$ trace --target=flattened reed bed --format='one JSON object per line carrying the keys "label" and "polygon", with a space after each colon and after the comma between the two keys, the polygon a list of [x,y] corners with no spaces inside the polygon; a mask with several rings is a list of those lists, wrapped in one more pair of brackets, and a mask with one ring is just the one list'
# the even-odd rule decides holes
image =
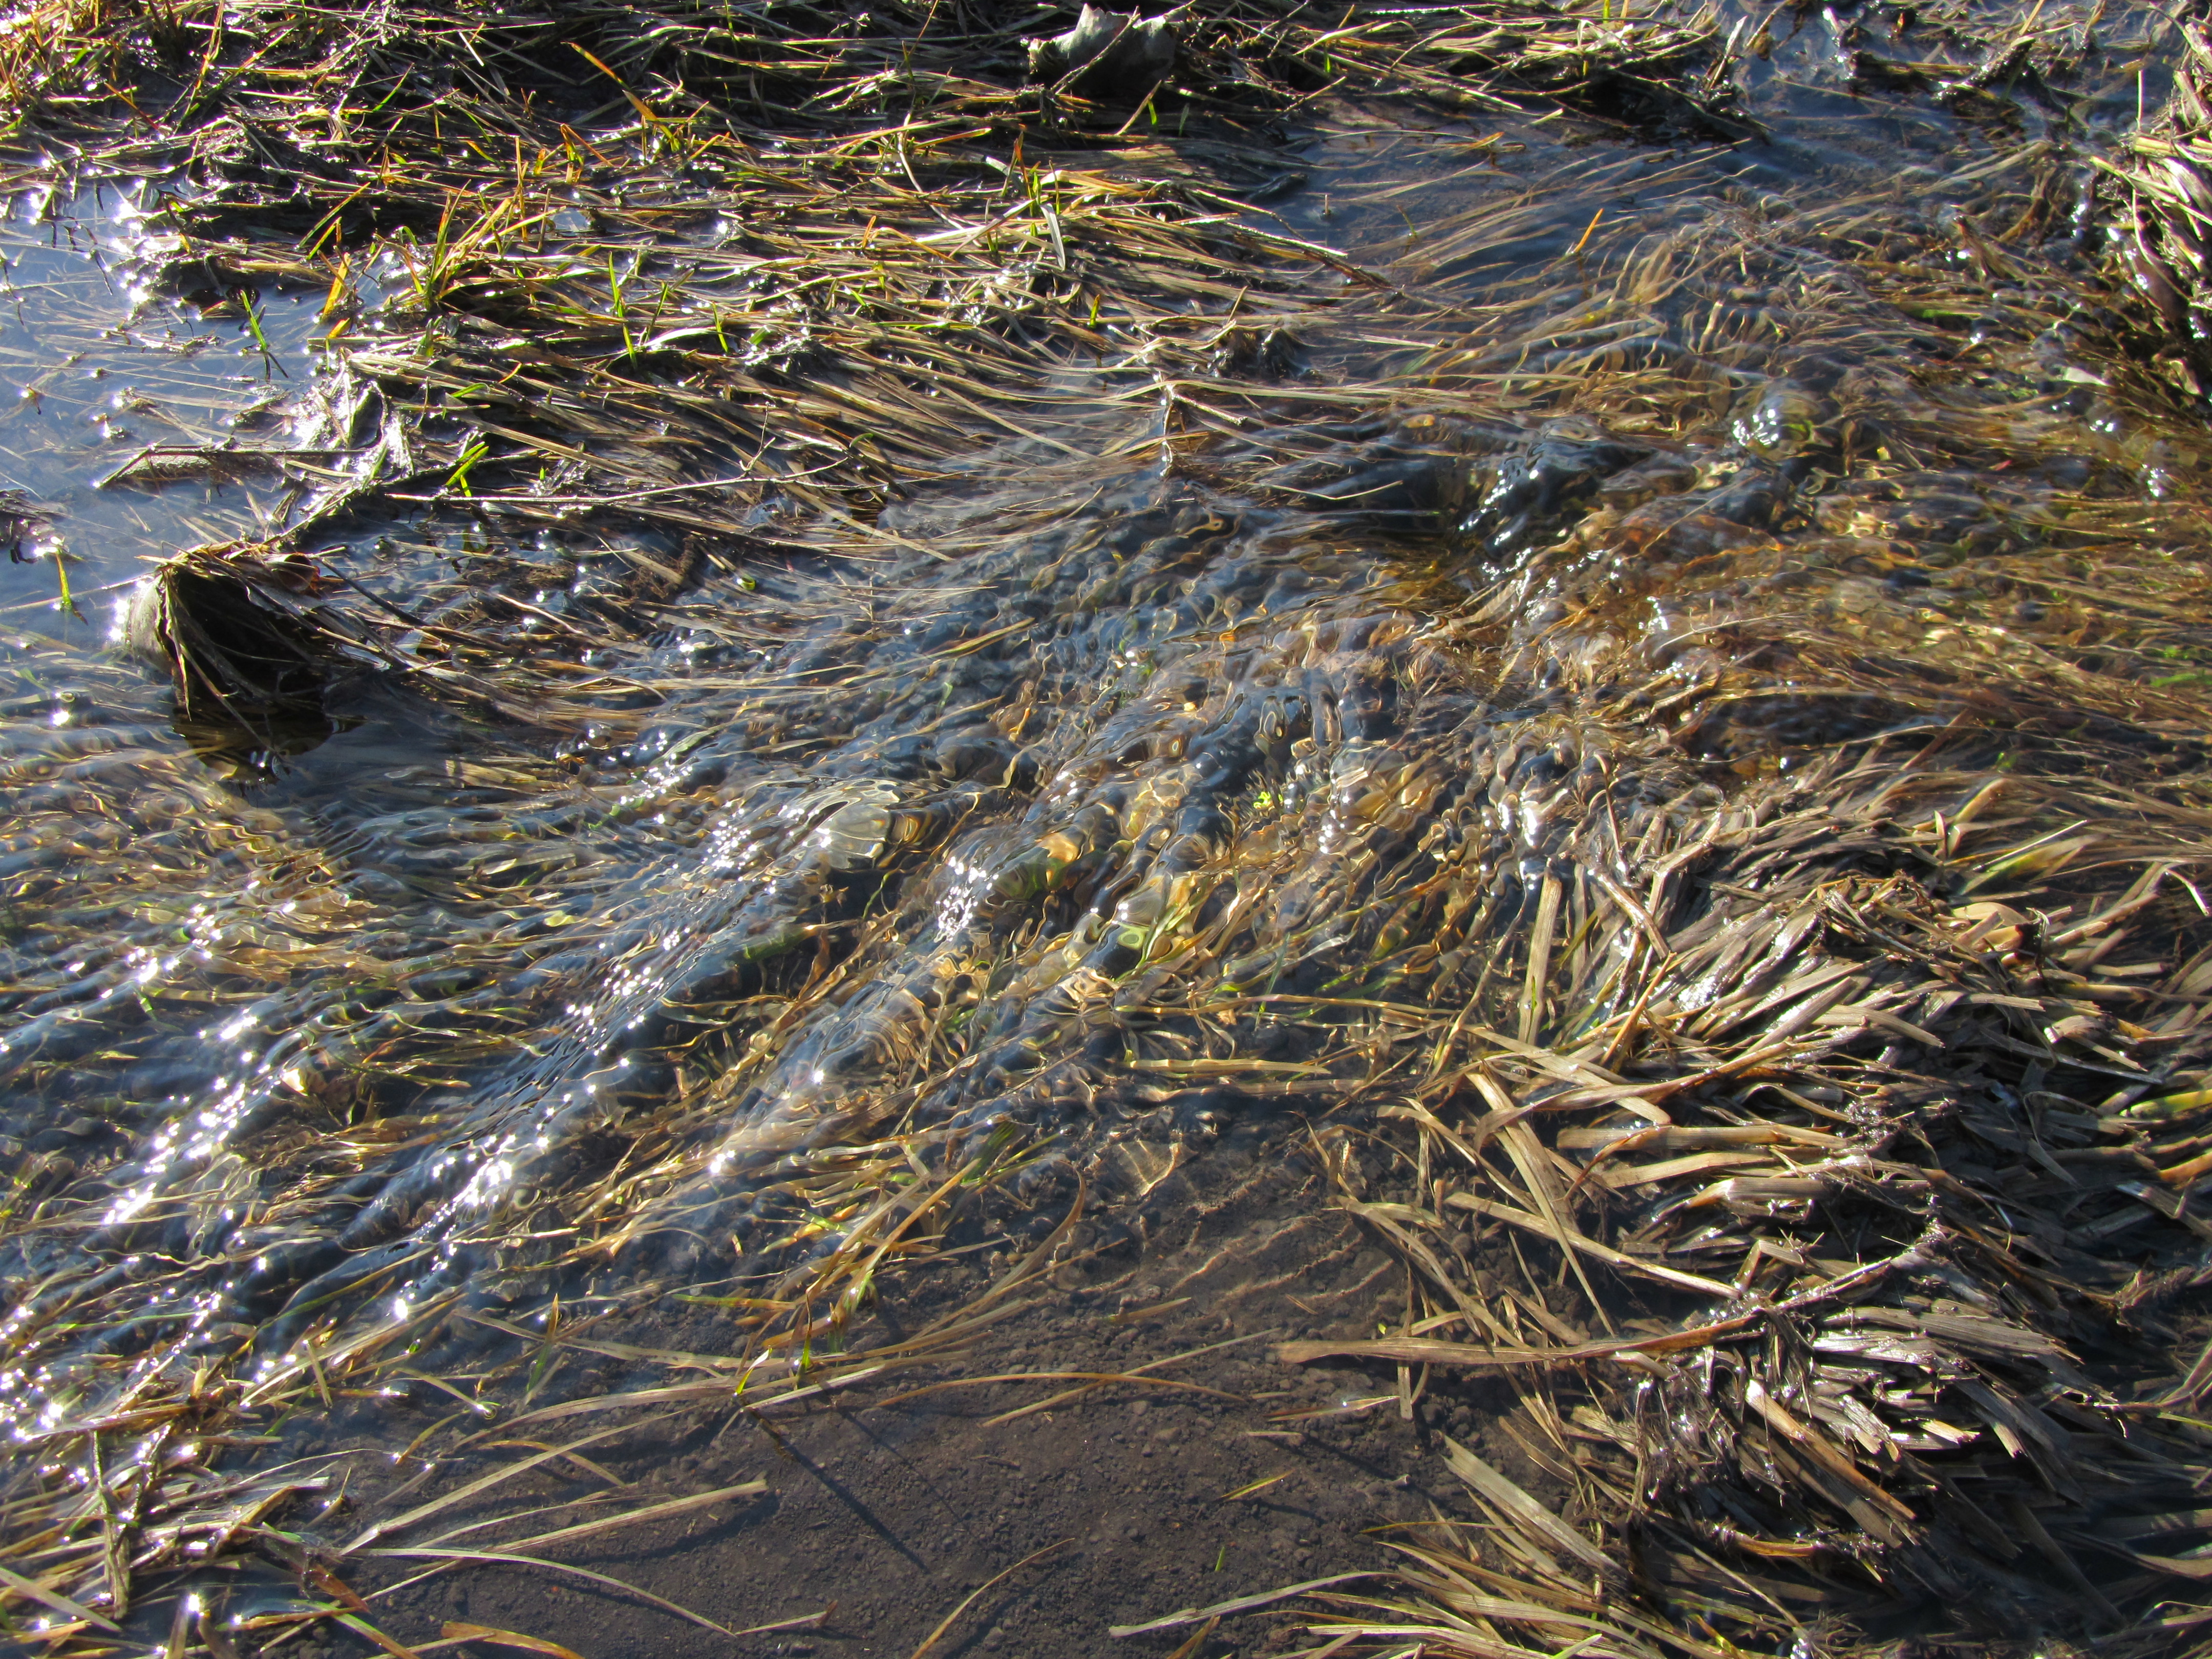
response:
{"label": "flattened reed bed", "polygon": [[[1098,1139],[1202,1148],[1256,1103],[1305,1111],[1334,1194],[1408,1261],[1415,1307],[1379,1342],[1293,1345],[1286,1361],[1372,1360],[1412,1413],[1458,1369],[1509,1378],[1528,1478],[1451,1449],[1485,1522],[1411,1532],[1396,1590],[1335,1596],[1317,1651],[1629,1654],[1869,1648],[1908,1616],[1960,1643],[2042,1626],[2128,1654],[2190,1650],[2197,1621],[2203,959],[2203,525],[2135,483],[2202,480],[2202,434],[2123,313],[2076,319],[2063,352],[2111,396],[2100,443],[2035,354],[2050,317],[2112,294],[2095,258],[2054,242],[2078,161],[2028,144],[1954,178],[1967,232],[1872,185],[1777,226],[1711,215],[1717,153],[1571,166],[1356,258],[1255,224],[1234,200],[1279,178],[1265,131],[1358,77],[1506,113],[1528,94],[1724,138],[1716,15],[1628,28],[1608,9],[1314,21],[1243,9],[1192,18],[1185,46],[1206,87],[1123,100],[1024,84],[1020,31],[922,15],[854,40],[799,13],[673,15],[656,35],[607,10],[78,15],[66,54],[18,35],[17,104],[46,129],[106,120],[108,81],[176,79],[168,131],[106,141],[107,165],[194,154],[179,281],[313,283],[333,326],[285,525],[168,566],[150,620],[190,715],[281,741],[276,659],[327,696],[406,696],[444,750],[350,820],[258,807],[125,721],[9,775],[27,856],[133,848],[76,906],[83,960],[11,957],[14,1087],[126,1121],[139,1051],[118,987],[147,963],[171,1024],[286,1011],[214,1136],[158,1159],[33,1155],[15,1194],[10,1363],[47,1413],[8,1494],[7,1601],[43,1608],[49,1648],[115,1651],[104,1625],[243,1547],[282,1561],[301,1595],[257,1632],[362,1618],[349,1577],[501,1554],[425,1534],[435,1503],[336,1538],[331,1476],[313,1465],[238,1470],[275,1413],[393,1389],[448,1402],[413,1454],[483,1455],[468,1436],[704,1399],[799,1406],[957,1354],[1070,1239]],[[1063,1229],[1006,1257],[998,1300],[903,1341],[867,1323],[883,1281],[1043,1207]],[[726,1353],[623,1342],[625,1321],[678,1288],[726,1314]],[[407,508],[466,533],[377,557],[325,537]],[[562,1397],[573,1353],[667,1373],[621,1395]],[[543,568],[581,584],[578,542],[621,528],[586,607],[549,610]],[[241,1638],[178,1601],[171,1649]],[[1627,233],[1590,212],[1626,179],[1644,198]],[[10,902],[52,916],[64,889],[28,884]],[[282,617],[227,650],[211,623]],[[799,99],[829,133],[775,131]],[[229,884],[183,908],[196,864]]]}
{"label": "flattened reed bed", "polygon": [[[2097,1652],[2166,1653],[2194,1648],[2190,1540],[2205,1466],[2190,1365],[2208,1334],[2188,1297],[2201,1280],[2202,1244],[2185,1197],[2200,1171],[2201,1073],[2204,915],[2183,873],[2202,857],[2203,817],[2083,781],[1952,769],[1941,738],[1913,752],[1845,760],[1768,805],[1740,804],[1644,864],[1646,880],[1583,913],[1565,883],[1548,904],[1575,962],[1643,963],[1626,1010],[1547,1043],[1548,1012],[1619,1006],[1534,946],[1521,1029],[1473,1033],[1465,1068],[1432,1063],[1425,1089],[1382,1113],[1414,1126],[1424,1200],[1372,1202],[1351,1146],[1339,1143],[1340,1200],[1397,1241],[1420,1278],[1402,1335],[1286,1345],[1296,1364],[1347,1355],[1396,1364],[1401,1391],[1460,1369],[1507,1377],[1520,1401],[1510,1425],[1548,1504],[1461,1446],[1447,1449],[1484,1519],[1406,1529],[1401,1595],[1341,1591],[1314,1632],[1360,1651],[1419,1635],[1437,1652],[1542,1653],[1583,1638],[1623,1654],[1780,1650],[1809,1630],[1823,1651],[1880,1645],[1883,1626],[1920,1596],[1966,1611],[1948,1636],[2072,1629]],[[1470,1285],[1444,1245],[1471,1226],[1493,1267]],[[1692,868],[1714,902],[1686,926],[1670,917]],[[2122,963],[2135,928],[2177,945],[2150,963]],[[2034,917],[1993,896],[2029,893]],[[1439,1116],[1428,1099],[1480,1101]]]}

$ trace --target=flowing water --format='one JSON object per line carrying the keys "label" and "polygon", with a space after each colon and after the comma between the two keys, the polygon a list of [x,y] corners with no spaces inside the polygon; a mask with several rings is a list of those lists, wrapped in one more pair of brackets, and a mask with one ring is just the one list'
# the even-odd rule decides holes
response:
{"label": "flowing water", "polygon": [[[978,1243],[1043,1236],[1081,1185],[1133,1206],[1172,1163],[1253,1158],[1284,1119],[1419,1080],[1443,1020],[1564,1042],[1632,1002],[1627,963],[1591,964],[1579,1006],[1530,999],[1514,950],[1575,950],[1607,880],[1733,801],[1774,801],[1850,744],[1927,741],[2030,773],[2113,763],[2189,793],[2203,774],[2207,449],[2193,394],[2145,368],[2147,327],[2111,280],[2096,171],[2165,100],[2181,47],[2158,12],[2040,7],[2033,52],[1975,14],[1744,11],[1706,86],[1740,89],[1726,116],[1634,80],[1569,117],[1343,98],[1304,111],[1246,225],[1334,252],[1326,262],[1256,261],[1249,290],[1154,295],[1210,346],[1199,371],[1076,362],[863,524],[799,489],[764,495],[736,542],[611,514],[518,517],[468,500],[451,456],[310,538],[316,564],[410,652],[443,625],[500,636],[550,686],[544,710],[439,696],[356,657],[281,732],[173,716],[173,686],[127,640],[141,562],[192,544],[259,538],[352,477],[405,403],[345,356],[406,335],[401,266],[373,264],[345,352],[297,262],[241,271],[198,262],[162,203],[200,188],[187,172],[57,187],[33,167],[9,208],[0,320],[0,453],[18,561],[0,572],[7,837],[0,854],[0,1163],[10,1177],[12,1333],[0,1413],[27,1437],[220,1360],[268,1388],[368,1333],[446,1364],[487,1338],[448,1315],[638,1307],[677,1287],[764,1330],[835,1336],[863,1283],[830,1277],[835,1306],[793,1310],[878,1225],[874,1195],[966,1175],[997,1194],[964,1223]],[[743,234],[688,222],[633,268],[681,275]]]}

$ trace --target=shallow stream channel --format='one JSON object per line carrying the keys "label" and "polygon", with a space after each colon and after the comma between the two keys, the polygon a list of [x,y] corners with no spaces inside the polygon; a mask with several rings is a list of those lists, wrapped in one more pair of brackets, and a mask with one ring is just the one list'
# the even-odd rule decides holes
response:
{"label": "shallow stream channel", "polygon": [[941,0],[904,5],[72,5],[42,0],[0,42],[0,1647],[29,1655],[1085,1656],[1694,1659],[2212,1653],[2212,56],[2199,7],[2093,4],[1183,6],[1158,17]]}

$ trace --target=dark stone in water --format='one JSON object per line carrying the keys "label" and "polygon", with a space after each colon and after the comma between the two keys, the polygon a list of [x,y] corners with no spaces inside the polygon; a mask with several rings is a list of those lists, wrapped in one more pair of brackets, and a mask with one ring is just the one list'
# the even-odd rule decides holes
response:
{"label": "dark stone in water", "polygon": [[1750,467],[1716,491],[1706,500],[1705,509],[1715,517],[1737,525],[1763,529],[1773,522],[1778,511],[1792,493],[1791,481],[1780,472]]}
{"label": "dark stone in water", "polygon": [[258,1311],[264,1310],[298,1284],[330,1270],[345,1258],[346,1253],[333,1237],[325,1236],[291,1241],[268,1248],[255,1258],[241,1282],[238,1292],[241,1306]]}
{"label": "dark stone in water", "polygon": [[1213,367],[1218,374],[1239,377],[1277,380],[1298,377],[1308,372],[1308,356],[1304,343],[1291,332],[1277,327],[1262,331],[1248,328],[1234,328],[1225,331],[1213,354]]}
{"label": "dark stone in water", "polygon": [[938,744],[933,757],[937,769],[952,780],[978,780],[994,783],[1006,781],[1015,765],[1016,752],[1012,745],[1002,738],[983,732],[960,732],[944,738]]}
{"label": "dark stone in water", "polygon": [[1058,36],[1028,40],[1030,79],[1059,83],[1074,76],[1073,88],[1085,95],[1132,101],[1142,97],[1174,70],[1178,46],[1177,30],[1165,17],[1149,19],[1085,5],[1075,27]]}
{"label": "dark stone in water", "polygon": [[323,696],[335,665],[333,651],[301,616],[272,601],[282,583],[310,580],[301,572],[209,553],[170,564],[142,585],[127,610],[125,629],[134,653],[171,673],[180,713],[191,723],[248,730],[276,747],[299,748],[321,740],[332,728],[323,713]]}
{"label": "dark stone in water", "polygon": [[1601,481],[1646,458],[1649,449],[1607,437],[1577,422],[1560,422],[1541,428],[1531,441],[1478,468],[1468,483],[1474,507],[1459,527],[1463,536],[1499,552],[1538,538],[1565,509],[1596,493]]}
{"label": "dark stone in water", "polygon": [[1832,401],[1800,384],[1777,379],[1738,415],[1734,425],[1735,438],[1746,447],[1769,461],[1784,462],[1808,452],[1833,447],[1832,427],[1838,413]]}
{"label": "dark stone in water", "polygon": [[1379,527],[1416,532],[1435,530],[1439,516],[1455,511],[1463,501],[1468,483],[1464,462],[1457,455],[1425,455],[1384,462],[1314,491],[1316,503],[1338,503],[1354,509]]}

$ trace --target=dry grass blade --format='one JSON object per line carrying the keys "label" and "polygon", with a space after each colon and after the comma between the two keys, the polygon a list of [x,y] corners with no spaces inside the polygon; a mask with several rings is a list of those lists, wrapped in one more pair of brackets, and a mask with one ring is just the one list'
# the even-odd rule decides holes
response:
{"label": "dry grass blade", "polygon": [[120,1628],[106,1619],[54,1590],[3,1565],[0,1565],[0,1586],[71,1619],[112,1632]]}
{"label": "dry grass blade", "polygon": [[484,1492],[550,1462],[564,1459],[588,1447],[647,1428],[659,1419],[648,1416],[603,1430],[500,1468],[388,1521],[373,1523],[345,1545],[341,1553],[351,1553],[380,1538],[404,1529],[446,1510],[469,1501]]}
{"label": "dry grass blade", "polygon": [[1188,1608],[1136,1626],[1110,1627],[1109,1634],[1119,1639],[1194,1624],[1200,1624],[1255,1609],[1340,1584],[1372,1579],[1382,1575],[1371,1572],[1352,1572],[1310,1580],[1260,1595],[1236,1598],[1204,1608]]}
{"label": "dry grass blade", "polygon": [[675,1602],[616,1577],[569,1564],[495,1550],[384,1547],[362,1553],[370,1556],[396,1559],[424,1559],[452,1564],[537,1568],[576,1577],[659,1608],[682,1620],[726,1637],[732,1633],[721,1625]]}
{"label": "dry grass blade", "polygon": [[512,1631],[463,1621],[448,1620],[441,1627],[441,1636],[449,1640],[465,1643],[473,1642],[546,1655],[551,1659],[582,1659],[573,1650],[546,1639]]}
{"label": "dry grass blade", "polygon": [[1447,1461],[1451,1469],[1504,1519],[1547,1540],[1559,1554],[1601,1577],[1626,1582],[1622,1566],[1494,1468],[1455,1442],[1447,1440]]}
{"label": "dry grass blade", "polygon": [[[1267,1338],[1272,1332],[1257,1332],[1172,1354],[1089,1382],[1077,1389],[1064,1390],[986,1419],[986,1426],[995,1426],[1055,1408],[1110,1383],[1132,1381],[1155,1386],[1168,1380],[1151,1376],[1152,1372],[1200,1356]],[[1200,1388],[1200,1392],[1215,1392]]]}
{"label": "dry grass blade", "polygon": [[766,1481],[754,1480],[645,1505],[615,1515],[511,1541],[501,1546],[502,1552],[514,1553],[593,1535],[628,1526],[647,1523],[736,1499],[759,1496],[769,1490]]}
{"label": "dry grass blade", "polygon": [[921,1659],[935,1650],[968,1608],[988,1591],[1030,1565],[1065,1548],[1075,1540],[1067,1538],[1031,1553],[977,1587],[954,1607],[915,1650],[909,1659]]}
{"label": "dry grass blade", "polygon": [[334,1615],[335,1622],[359,1635],[376,1648],[397,1659],[421,1659],[416,1650],[398,1641],[368,1620],[353,1613],[341,1613]]}

